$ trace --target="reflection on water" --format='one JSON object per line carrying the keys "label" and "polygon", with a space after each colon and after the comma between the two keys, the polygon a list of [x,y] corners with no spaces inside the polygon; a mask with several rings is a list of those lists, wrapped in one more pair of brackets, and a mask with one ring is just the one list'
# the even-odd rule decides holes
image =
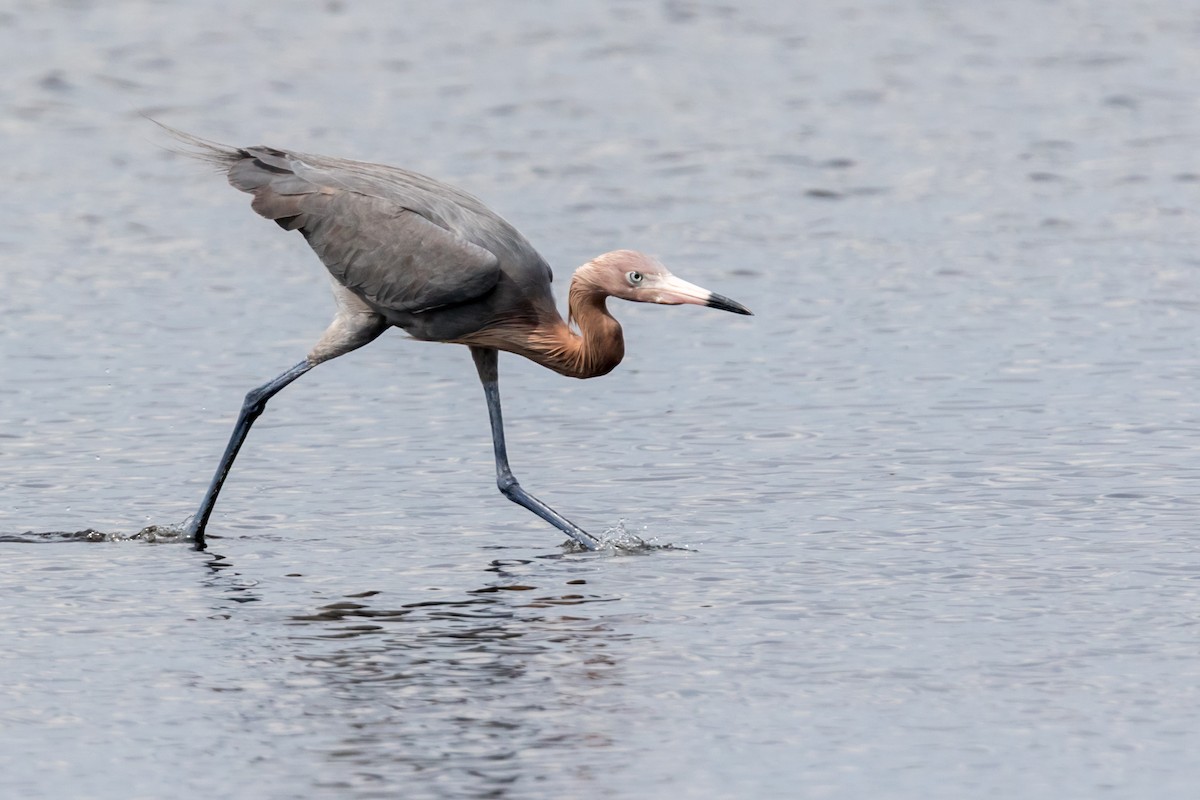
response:
{"label": "reflection on water", "polygon": [[298,658],[320,696],[334,701],[311,704],[308,714],[336,718],[346,724],[346,736],[324,747],[325,757],[340,763],[344,782],[370,784],[372,775],[393,774],[399,768],[412,774],[436,775],[436,782],[467,796],[507,797],[513,789],[519,794],[563,770],[575,781],[587,778],[586,756],[579,749],[605,748],[614,742],[609,720],[597,719],[594,725],[587,714],[598,692],[610,697],[609,705],[620,703],[623,670],[615,647],[632,636],[594,614],[581,615],[570,610],[587,604],[615,602],[618,598],[587,591],[586,579],[571,579],[565,590],[551,591],[524,583],[511,569],[532,563],[527,560],[496,560],[485,570],[494,576],[483,586],[451,599],[389,605],[379,591],[362,591],[290,618]]}

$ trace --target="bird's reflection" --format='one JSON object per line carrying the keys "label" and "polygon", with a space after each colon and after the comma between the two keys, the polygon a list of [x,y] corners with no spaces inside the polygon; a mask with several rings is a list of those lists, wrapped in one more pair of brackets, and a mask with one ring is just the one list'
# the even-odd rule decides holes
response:
{"label": "bird's reflection", "polygon": [[612,653],[613,642],[630,635],[618,633],[598,608],[617,599],[590,592],[584,579],[574,577],[552,591],[530,583],[530,569],[517,576],[512,571],[533,561],[495,560],[485,567],[490,576],[484,585],[453,598],[389,605],[382,592],[360,592],[291,617],[300,661],[322,687],[320,705],[308,708],[308,714],[344,718],[348,724],[345,737],[327,756],[363,776],[418,772],[454,782],[466,796],[504,797],[555,776],[578,785],[588,769],[577,757],[579,748],[606,748],[619,737],[618,716],[603,706],[620,697],[620,662]]}
{"label": "bird's reflection", "polygon": [[204,551],[202,557],[207,573],[201,584],[217,591],[219,599],[214,604],[212,618],[229,618],[235,606],[262,601],[262,597],[258,590],[258,581],[243,575],[236,570],[231,562],[223,555],[209,551]]}
{"label": "bird's reflection", "polygon": [[[443,590],[439,599],[395,601],[395,593],[369,588],[344,593],[305,610],[279,612],[279,598],[263,597],[271,583],[212,549],[194,553],[200,585],[207,590],[209,619],[235,620],[255,628],[283,665],[284,681],[268,689],[277,703],[300,703],[305,723],[327,743],[317,750],[350,782],[392,789],[411,779],[444,781],[454,796],[506,797],[526,794],[530,785],[576,790],[587,785],[603,753],[617,754],[624,727],[637,713],[637,699],[623,692],[623,655],[637,616],[618,613],[617,597],[591,589],[592,561],[573,561],[561,551],[532,559],[494,558],[481,565],[482,579],[471,589]],[[23,542],[131,541],[135,538],[87,531],[16,534],[12,539]],[[137,541],[188,541],[182,537],[137,537]],[[292,597],[284,597],[285,608],[295,608]]]}

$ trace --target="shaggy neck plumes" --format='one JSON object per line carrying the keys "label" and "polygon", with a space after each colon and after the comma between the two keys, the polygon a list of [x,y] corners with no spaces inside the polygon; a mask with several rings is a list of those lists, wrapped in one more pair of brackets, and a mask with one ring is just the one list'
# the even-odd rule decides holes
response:
{"label": "shaggy neck plumes", "polygon": [[[537,329],[528,339],[529,351],[522,353],[533,360],[568,377],[589,378],[607,374],[619,364],[624,354],[624,343],[620,325],[608,312],[605,302],[608,294],[591,280],[589,265],[584,265],[573,276],[568,295],[568,323],[557,317]],[[572,329],[572,324],[578,328],[578,334]]]}
{"label": "shaggy neck plumes", "polygon": [[551,307],[540,309],[524,319],[515,318],[492,325],[455,341],[461,344],[493,348],[518,354],[568,377],[585,378],[597,377],[608,373],[618,365],[624,356],[624,342],[620,325],[608,312],[605,301],[611,294],[602,286],[602,276],[595,260],[575,271],[569,290],[567,322]]}

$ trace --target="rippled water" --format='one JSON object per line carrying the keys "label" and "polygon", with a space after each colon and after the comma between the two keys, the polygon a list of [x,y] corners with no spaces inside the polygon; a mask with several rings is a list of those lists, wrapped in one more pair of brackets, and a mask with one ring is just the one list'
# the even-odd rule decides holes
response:
{"label": "rippled water", "polygon": [[[895,797],[1191,797],[1200,778],[1200,545],[1200,368],[1197,364],[1200,16],[1189,2],[825,3],[805,9],[763,2],[189,4],[79,1],[11,4],[0,12],[0,133],[5,149],[0,260],[0,788],[18,797]],[[518,225],[556,268],[560,298],[574,266],[619,245],[658,253],[679,275],[746,303],[758,316],[620,304],[629,356],[610,377],[577,383],[510,356],[500,364],[513,467],[528,487],[594,533],[619,530],[681,548],[636,555],[571,553],[558,533],[495,493],[485,403],[465,350],[391,336],[315,371],[277,397],[253,432],[217,508],[203,554],[170,536],[128,538],[148,525],[174,526],[195,510],[245,391],[298,361],[333,311],[322,270],[300,239],[261,221],[221,179],[173,155],[143,114],[221,141],[270,144],[405,165],[465,186]]]}

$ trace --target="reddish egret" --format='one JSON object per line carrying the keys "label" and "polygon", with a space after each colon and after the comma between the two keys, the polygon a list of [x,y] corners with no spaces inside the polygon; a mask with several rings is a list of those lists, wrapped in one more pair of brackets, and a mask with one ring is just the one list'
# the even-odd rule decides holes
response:
{"label": "reddish egret", "polygon": [[489,409],[498,487],[506,497],[549,522],[585,548],[596,549],[598,540],[522,488],[508,466],[498,388],[497,351],[519,354],[568,377],[589,378],[603,375],[615,368],[625,354],[621,327],[606,309],[607,297],[669,305],[697,304],[745,315],[752,313],[739,303],[677,278],[652,257],[626,249],[603,254],[577,269],[570,284],[567,322],[555,310],[549,266],[518,231],[473,196],[436,180],[394,167],[261,147],[234,148],[167,129],[197,150],[188,153],[217,165],[235,188],[253,195],[252,209],[286,230],[299,230],[329,271],[337,307],[333,321],[303,361],[248,393],[220,463],[189,528],[198,548],[204,547],[204,533],[220,489],[249,430],[271,397],[315,366],[371,342],[390,326],[400,327],[415,339],[468,345],[474,360]]}

